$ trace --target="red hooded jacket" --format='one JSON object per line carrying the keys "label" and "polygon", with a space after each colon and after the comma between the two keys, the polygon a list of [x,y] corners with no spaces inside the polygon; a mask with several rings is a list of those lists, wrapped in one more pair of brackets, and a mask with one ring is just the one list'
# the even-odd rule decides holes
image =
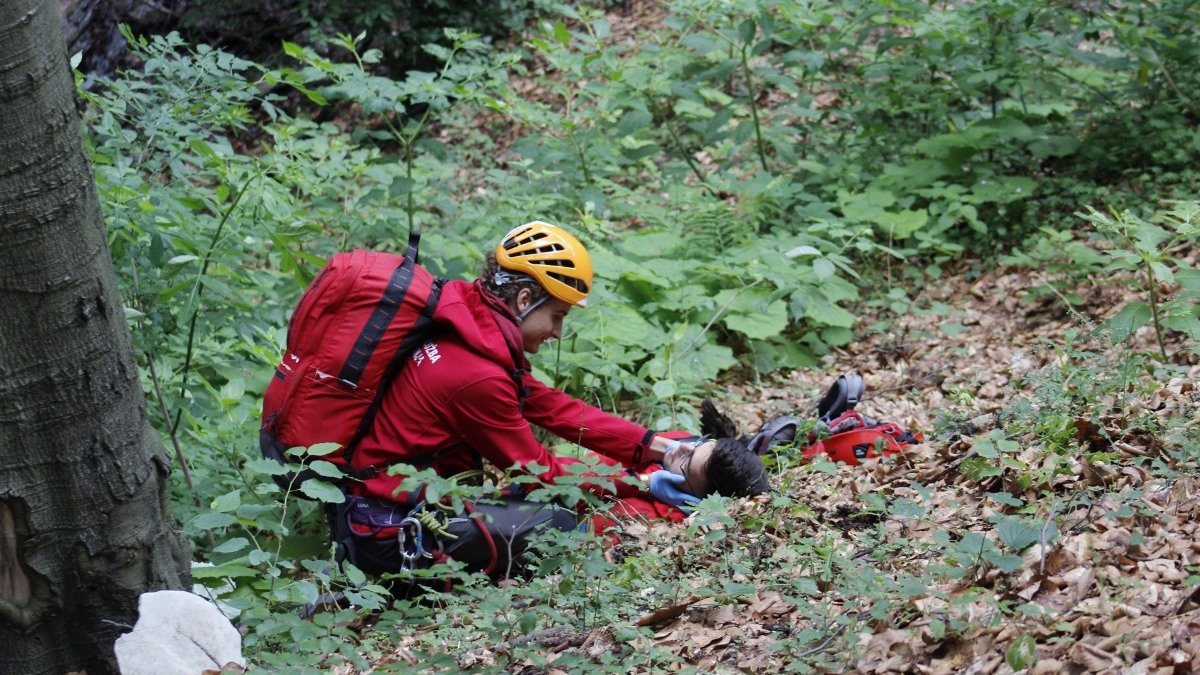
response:
{"label": "red hooded jacket", "polygon": [[[357,445],[351,462],[355,470],[374,465],[381,473],[353,486],[358,495],[404,502],[411,496],[396,491],[404,477],[383,472],[388,467],[399,462],[432,469],[445,478],[481,467],[481,457],[503,470],[513,465],[549,467],[538,477],[548,482],[567,473],[565,467],[577,460],[553,455],[534,438],[531,423],[633,469],[644,466],[643,454],[655,433],[548,387],[530,375],[517,318],[501,300],[482,289],[480,282],[449,281],[444,286],[433,320],[442,326],[425,345],[416,350],[380,402],[371,432]],[[616,497],[632,497],[645,493],[633,486],[616,481]]]}

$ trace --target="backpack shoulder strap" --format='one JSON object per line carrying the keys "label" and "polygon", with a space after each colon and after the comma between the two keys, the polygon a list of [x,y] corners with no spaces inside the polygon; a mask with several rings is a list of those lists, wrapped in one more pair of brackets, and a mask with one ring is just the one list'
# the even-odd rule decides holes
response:
{"label": "backpack shoulder strap", "polygon": [[865,389],[862,378],[857,372],[848,372],[837,379],[817,405],[818,421],[828,424],[848,411],[853,410],[862,397]]}

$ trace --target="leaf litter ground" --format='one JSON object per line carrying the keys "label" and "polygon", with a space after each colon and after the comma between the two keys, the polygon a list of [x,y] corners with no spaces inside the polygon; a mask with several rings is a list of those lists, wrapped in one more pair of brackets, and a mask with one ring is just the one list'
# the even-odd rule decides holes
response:
{"label": "leaf litter ground", "polygon": [[[1100,339],[1076,338],[1077,352],[1100,357],[1083,364],[1064,347],[1069,330],[1088,332],[1128,301],[1115,285],[1084,281],[1076,291],[1088,301],[1079,309],[1021,298],[1034,282],[1025,268],[996,268],[968,282],[963,274],[926,288],[913,305],[943,309],[874,317],[864,309],[863,324],[888,326],[827,358],[824,369],[779,372],[758,382],[726,385],[719,406],[747,433],[774,416],[807,411],[839,372],[858,370],[868,386],[860,411],[923,431],[929,440],[897,457],[853,467],[780,462],[772,478],[774,494],[731,504],[732,525],[662,522],[629,522],[615,556],[639,552],[674,563],[680,592],[665,598],[650,586],[629,598],[640,613],[627,625],[605,624],[586,632],[558,627],[453,655],[465,671],[504,664],[516,673],[566,673],[553,665],[565,653],[595,661],[620,650],[621,632],[632,626],[649,627],[655,644],[680,658],[668,669],[707,672],[778,672],[805,663],[812,672],[911,673],[1141,673],[1161,675],[1200,672],[1200,448],[1179,446],[1197,439],[1196,359],[1179,341],[1167,343],[1178,364],[1173,378],[1136,377],[1123,389],[1074,406],[1038,399],[1037,392],[1058,377],[1066,391],[1085,391],[1094,380],[1156,346],[1148,327],[1117,348]],[[378,663],[417,666],[418,638],[400,637],[393,653]],[[1037,427],[1048,416],[1062,420],[1057,436]],[[990,544],[988,557],[957,546]],[[661,672],[661,667],[632,666],[631,672]]]}
{"label": "leaf litter ground", "polygon": [[[857,409],[936,436],[900,457],[832,471],[801,466],[777,473],[772,483],[807,507],[797,516],[761,498],[738,505],[739,522],[778,521],[757,531],[742,527],[731,535],[742,549],[764,551],[769,560],[757,574],[742,575],[759,592],[727,605],[704,599],[644,616],[660,628],[654,637],[703,671],[774,672],[803,657],[830,672],[1006,673],[1023,664],[1029,673],[1200,673],[1200,531],[1200,482],[1194,464],[1200,449],[1177,444],[1196,441],[1196,359],[1178,342],[1168,345],[1181,364],[1167,382],[1141,377],[1121,391],[1075,407],[1041,401],[1047,415],[1066,416],[1062,447],[1048,448],[1045,433],[1036,433],[1040,409],[1014,406],[1016,399],[1038,401],[1037,389],[1064,372],[1093,380],[1155,346],[1149,327],[1118,348],[1098,339],[1077,338],[1076,349],[1099,357],[1081,364],[1063,347],[1069,330],[1087,334],[1128,300],[1118,286],[1087,281],[1077,291],[1088,300],[1083,309],[1021,299],[1034,280],[1026,269],[1000,267],[969,282],[961,275],[927,288],[914,304],[950,310],[882,317],[889,327],[826,359],[827,369],[782,372],[762,382],[728,387],[721,406],[748,432],[776,415],[808,410],[840,371],[858,370],[867,384],[867,398]],[[788,574],[817,576],[810,561],[790,561],[789,544],[805,537],[827,541],[847,559],[893,587],[920,580],[932,586],[878,612],[873,596],[810,597],[808,603],[827,603],[826,616],[856,619],[851,624],[825,623],[776,590]],[[995,557],[954,560],[943,554],[971,533],[997,546]],[[671,525],[646,526],[641,546],[710,547],[703,539],[681,544]],[[811,652],[781,654],[775,647],[781,637],[814,630]],[[979,453],[999,439],[1009,443],[1004,456],[989,464]],[[872,548],[900,541],[894,556],[871,556]],[[958,422],[933,419],[938,412],[958,412]],[[1178,462],[1190,454],[1189,473]]]}
{"label": "leaf litter ground", "polygon": [[[1128,287],[1098,279],[1081,280],[1073,289],[1085,302],[1071,308],[1054,295],[1030,301],[1025,292],[1047,280],[1036,270],[1006,266],[968,274],[968,260],[958,273],[931,284],[898,313],[856,307],[861,325],[881,328],[826,358],[822,368],[779,372],[754,382],[726,385],[717,399],[745,434],[777,415],[804,413],[840,373],[854,369],[864,376],[868,394],[858,410],[924,432],[929,440],[899,456],[854,467],[779,462],[772,479],[776,494],[732,504],[733,526],[630,522],[619,551],[647,551],[675,561],[684,592],[665,599],[649,587],[630,600],[643,612],[632,624],[653,629],[653,642],[681,658],[672,668],[709,672],[778,672],[805,663],[815,672],[910,673],[1140,673],[1162,675],[1200,672],[1200,479],[1196,443],[1196,358],[1181,341],[1167,342],[1178,368],[1165,380],[1126,374],[1127,387],[1117,392],[1099,382],[1156,347],[1149,327],[1115,348],[1092,331],[1128,301]],[[585,633],[557,627],[454,655],[464,670],[506,663],[516,673],[563,673],[553,664],[563,653],[594,659],[618,650],[622,625],[601,625]],[[417,665],[418,638],[406,636],[377,665]],[[662,19],[652,3],[633,3],[644,15],[613,21],[615,35]],[[739,592],[712,588],[713,574],[691,574],[697,569],[724,570]],[[873,579],[880,592],[847,593],[849,575]],[[758,562],[729,568],[733,541],[741,556]],[[1076,392],[1075,401],[1046,398],[1039,391]],[[518,78],[513,87],[530,89],[535,81]],[[822,570],[812,542],[826,553]],[[964,541],[981,548],[966,556]]]}

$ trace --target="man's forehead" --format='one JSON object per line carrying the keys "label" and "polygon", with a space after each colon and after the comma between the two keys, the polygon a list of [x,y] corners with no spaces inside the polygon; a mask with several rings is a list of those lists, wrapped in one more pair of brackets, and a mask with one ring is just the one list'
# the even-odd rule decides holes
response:
{"label": "man's forehead", "polygon": [[702,475],[706,469],[715,445],[715,441],[710,440],[697,445],[689,460],[687,472],[694,475]]}

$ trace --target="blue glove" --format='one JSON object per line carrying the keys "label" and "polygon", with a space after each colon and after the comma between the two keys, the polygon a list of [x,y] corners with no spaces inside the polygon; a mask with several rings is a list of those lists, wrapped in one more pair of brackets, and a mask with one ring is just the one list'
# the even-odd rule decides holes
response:
{"label": "blue glove", "polygon": [[686,482],[686,477],[666,470],[659,470],[649,476],[649,493],[660,501],[675,507],[679,507],[686,511],[690,511],[686,506],[696,504],[702,500],[698,497],[682,491],[677,487]]}

